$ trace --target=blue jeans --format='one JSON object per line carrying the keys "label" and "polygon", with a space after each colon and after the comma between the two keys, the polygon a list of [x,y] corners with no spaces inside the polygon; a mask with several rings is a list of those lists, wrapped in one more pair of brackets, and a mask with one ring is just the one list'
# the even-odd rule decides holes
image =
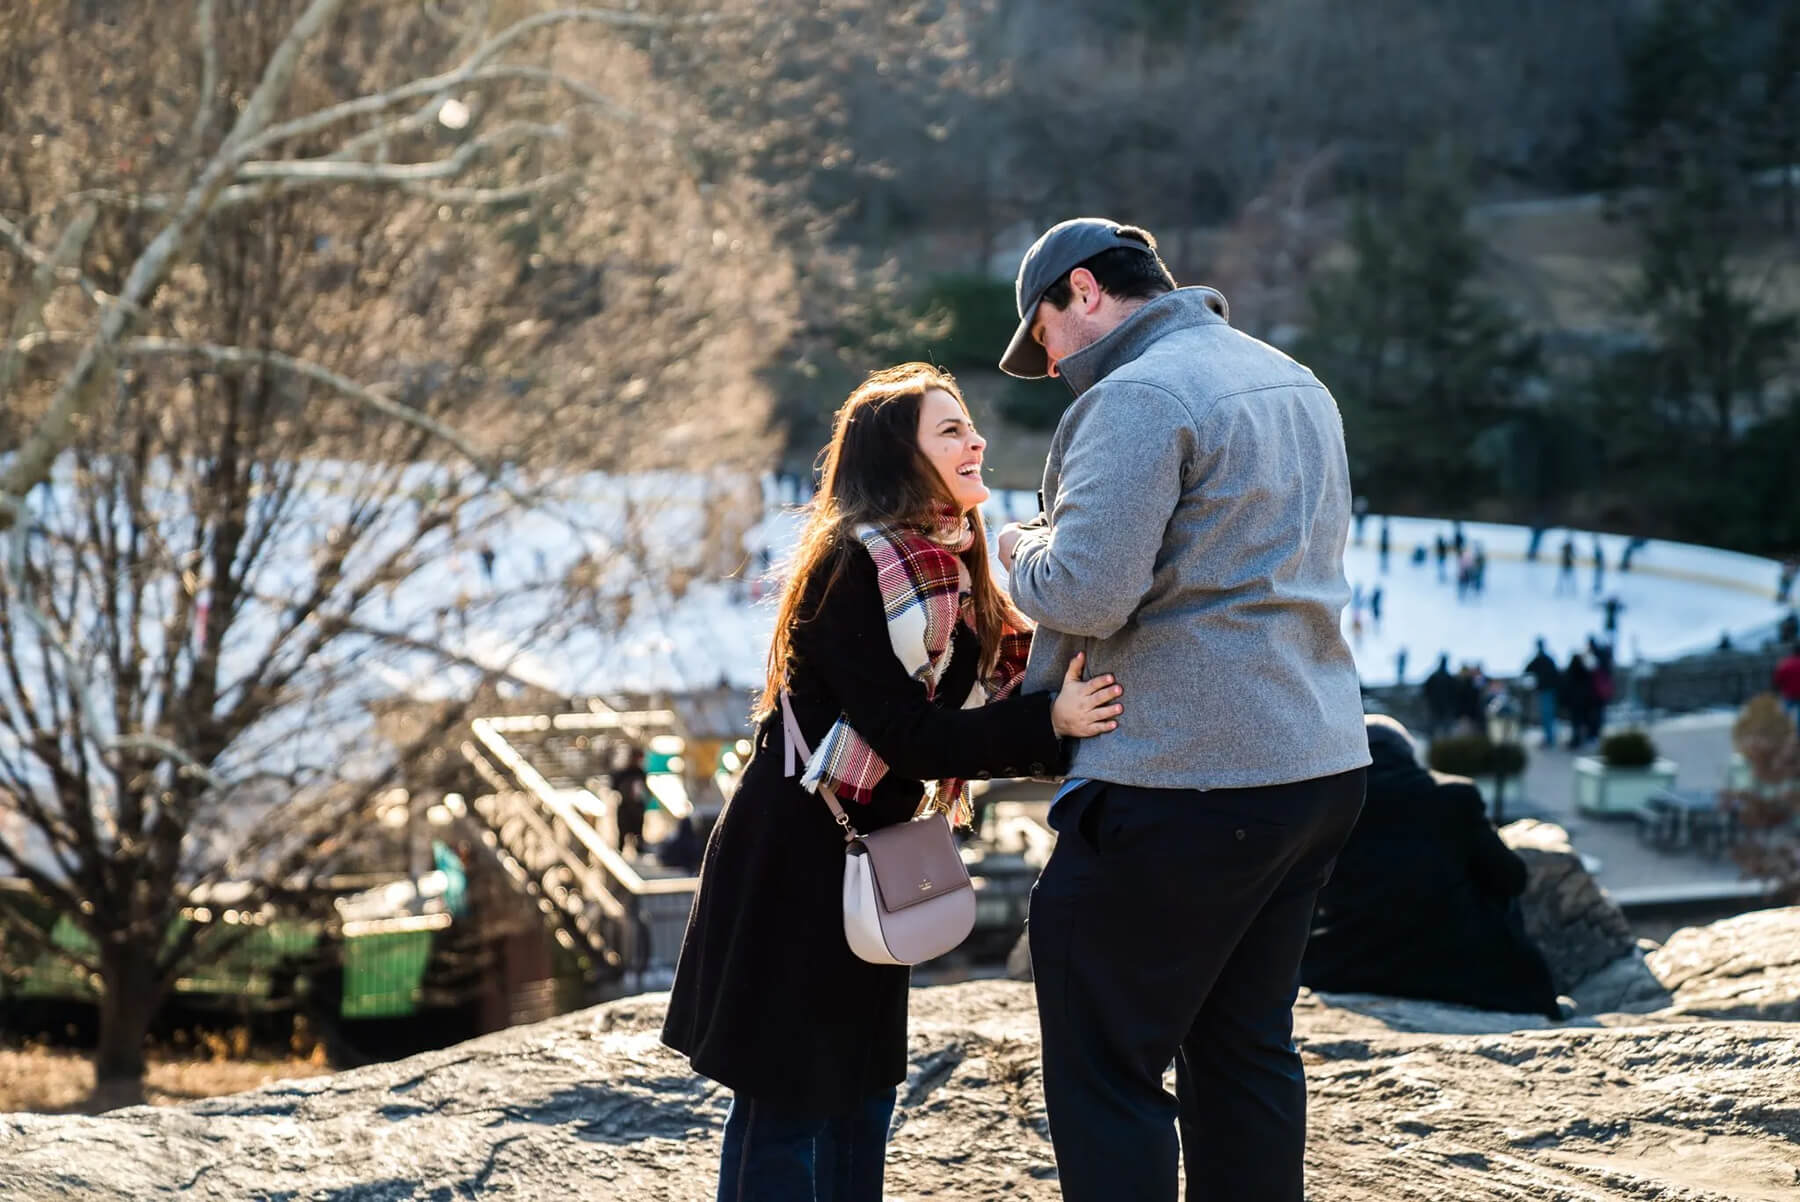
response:
{"label": "blue jeans", "polygon": [[882,1202],[885,1151],[895,1100],[893,1089],[875,1095],[851,1111],[826,1116],[797,1114],[769,1102],[742,1095],[735,1095],[725,1124],[717,1202]]}
{"label": "blue jeans", "polygon": [[1556,693],[1546,690],[1539,690],[1538,697],[1541,724],[1544,736],[1544,744],[1546,748],[1553,748],[1556,743],[1556,724],[1558,708],[1558,699]]}

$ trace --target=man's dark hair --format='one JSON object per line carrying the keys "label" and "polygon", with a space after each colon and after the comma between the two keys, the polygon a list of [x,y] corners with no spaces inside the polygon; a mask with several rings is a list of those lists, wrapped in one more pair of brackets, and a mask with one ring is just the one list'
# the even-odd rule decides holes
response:
{"label": "man's dark hair", "polygon": [[1121,299],[1153,298],[1174,290],[1176,285],[1171,273],[1158,254],[1154,237],[1140,227],[1122,226],[1116,231],[1120,236],[1144,243],[1144,251],[1120,247],[1108,249],[1076,265],[1043,292],[1041,299],[1059,311],[1067,307],[1073,296],[1069,275],[1073,270],[1084,268],[1091,271],[1103,292]]}

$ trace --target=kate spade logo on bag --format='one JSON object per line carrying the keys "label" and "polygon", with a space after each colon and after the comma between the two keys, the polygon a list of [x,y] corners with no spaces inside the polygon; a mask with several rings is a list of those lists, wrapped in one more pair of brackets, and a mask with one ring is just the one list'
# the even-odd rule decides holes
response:
{"label": "kate spade logo on bag", "polygon": [[928,892],[932,890],[933,884],[928,877],[923,877],[917,888],[921,892]]}

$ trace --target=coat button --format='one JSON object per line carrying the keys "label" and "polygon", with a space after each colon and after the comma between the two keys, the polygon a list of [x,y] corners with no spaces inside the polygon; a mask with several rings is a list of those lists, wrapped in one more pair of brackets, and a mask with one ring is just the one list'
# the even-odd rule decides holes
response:
{"label": "coat button", "polygon": [[1235,838],[1240,841],[1246,840],[1246,831],[1241,828],[1235,831]]}

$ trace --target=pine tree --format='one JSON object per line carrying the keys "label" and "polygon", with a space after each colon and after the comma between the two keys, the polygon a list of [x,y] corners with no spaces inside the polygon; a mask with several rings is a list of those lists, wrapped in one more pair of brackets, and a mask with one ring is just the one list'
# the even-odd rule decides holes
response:
{"label": "pine tree", "polygon": [[1538,360],[1537,346],[1502,304],[1479,287],[1485,247],[1466,224],[1467,194],[1463,174],[1436,158],[1416,160],[1395,196],[1357,203],[1347,234],[1354,265],[1322,280],[1311,292],[1309,328],[1299,354],[1332,390],[1343,411],[1356,486],[1384,505],[1403,500],[1414,504],[1458,505],[1493,478],[1476,445],[1484,432],[1521,408]]}

